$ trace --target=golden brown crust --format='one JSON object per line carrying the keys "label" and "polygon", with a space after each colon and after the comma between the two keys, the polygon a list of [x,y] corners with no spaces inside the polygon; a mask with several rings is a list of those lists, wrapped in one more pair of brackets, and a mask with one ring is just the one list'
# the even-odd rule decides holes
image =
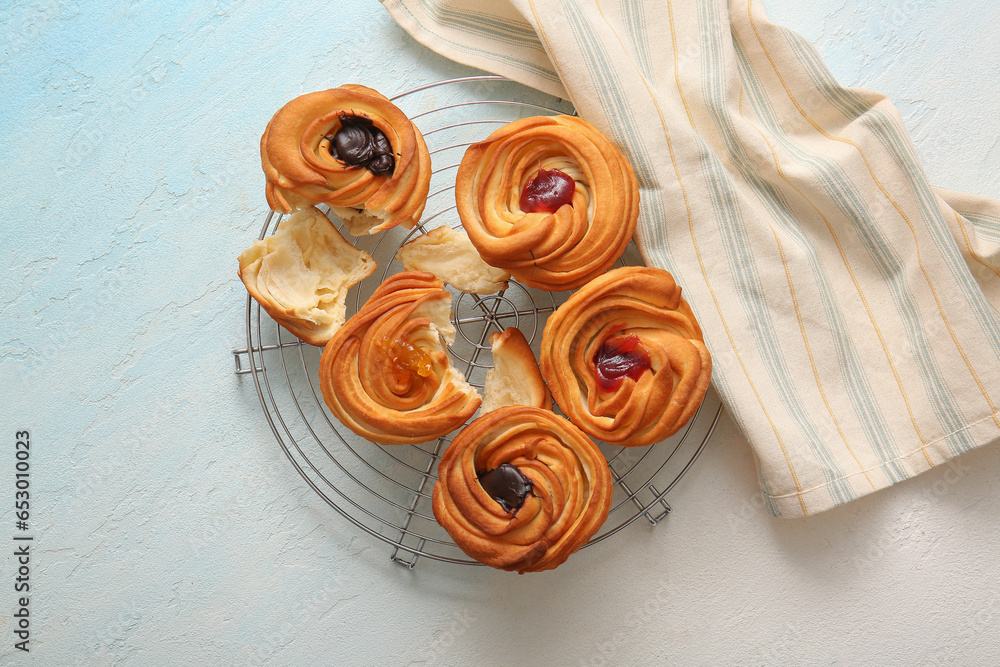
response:
{"label": "golden brown crust", "polygon": [[[624,267],[609,272],[575,292],[548,320],[543,333],[540,367],[556,402],[571,421],[593,437],[603,441],[628,446],[648,445],[664,439],[678,431],[694,415],[708,388],[711,377],[711,359],[695,317],[669,272],[651,267]],[[649,355],[651,366],[636,380],[625,378],[616,390],[606,391],[598,386],[594,357],[609,337],[635,334]]]}
{"label": "golden brown crust", "polygon": [[393,275],[380,285],[361,309],[345,323],[324,349],[319,368],[320,385],[326,404],[341,423],[355,433],[371,441],[384,444],[414,444],[438,438],[463,425],[478,409],[481,399],[477,392],[451,364],[442,336],[455,335],[449,321],[451,296],[430,273],[404,272]]}
{"label": "golden brown crust", "polygon": [[[479,417],[458,434],[445,452],[439,467],[439,479],[433,490],[433,511],[438,521],[466,554],[489,566],[521,573],[554,569],[590,540],[607,518],[613,493],[610,473],[605,459],[595,444],[568,421],[550,411],[527,406],[508,406]],[[512,464],[533,483],[533,489],[519,509],[507,512],[485,492],[478,476],[504,464]]]}
{"label": "golden brown crust", "polygon": [[[271,209],[284,213],[311,203],[326,203],[339,212],[362,210],[370,217],[371,229],[361,230],[373,233],[399,225],[411,228],[419,219],[425,206],[431,170],[429,153],[420,132],[401,110],[375,90],[357,84],[347,84],[338,88],[310,93],[297,97],[278,110],[268,124],[261,138],[261,160],[266,179],[266,197]],[[391,174],[378,175],[363,167],[351,167],[333,157],[329,150],[329,140],[341,126],[340,116],[345,115],[366,117],[385,134],[394,152],[395,166]]]}
{"label": "golden brown crust", "polygon": [[508,405],[519,405],[532,406],[548,410],[552,410],[552,398],[541,375],[537,360],[527,340],[519,329],[512,327],[491,334],[490,339],[494,367],[487,373],[484,389],[483,414]]}
{"label": "golden brown crust", "polygon": [[295,336],[314,346],[324,346],[346,319],[346,295],[349,288],[372,273],[378,266],[368,253],[357,249],[345,240],[325,215],[313,207],[295,212],[282,220],[274,234],[255,242],[240,255],[238,274],[249,293],[272,318]]}
{"label": "golden brown crust", "polygon": [[[638,186],[632,167],[614,145],[592,125],[573,116],[543,116],[521,119],[499,129],[482,142],[471,145],[462,160],[456,179],[456,199],[462,223],[486,263],[508,270],[515,279],[530,286],[555,292],[579,287],[610,268],[632,238],[638,215]],[[526,182],[537,174],[540,167],[547,170],[558,169],[575,179],[573,201],[553,213],[525,212],[520,208],[520,194]]]}

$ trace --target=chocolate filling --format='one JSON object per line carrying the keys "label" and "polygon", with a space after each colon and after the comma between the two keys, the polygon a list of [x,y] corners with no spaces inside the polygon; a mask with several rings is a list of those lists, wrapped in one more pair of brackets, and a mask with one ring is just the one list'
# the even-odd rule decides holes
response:
{"label": "chocolate filling", "polygon": [[394,170],[394,158],[391,145],[384,133],[373,125],[370,119],[364,117],[345,114],[340,116],[341,126],[330,140],[329,149],[332,156],[350,167],[364,167],[376,174],[388,174]]}
{"label": "chocolate filling", "polygon": [[490,471],[479,475],[479,481],[485,491],[507,512],[515,511],[522,506],[526,497],[532,491],[533,485],[532,481],[526,477],[513,465],[505,463]]}

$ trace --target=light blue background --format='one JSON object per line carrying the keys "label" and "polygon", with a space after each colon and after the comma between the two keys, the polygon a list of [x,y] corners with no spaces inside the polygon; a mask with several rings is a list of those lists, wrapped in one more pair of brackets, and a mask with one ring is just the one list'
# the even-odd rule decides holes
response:
{"label": "light blue background", "polygon": [[[655,530],[637,525],[546,575],[524,576],[423,562],[412,573],[388,562],[388,549],[321,505],[289,465],[264,421],[251,379],[234,375],[232,350],[244,346],[245,291],[235,275],[236,257],[258,234],[266,208],[257,142],[273,111],[298,94],[355,80],[389,93],[471,71],[428,52],[399,29],[375,0],[269,3],[39,0],[0,8],[0,208],[4,213],[0,251],[0,543],[13,533],[14,432],[31,430],[32,526],[31,654],[13,650],[13,549],[4,549],[0,581],[0,662],[6,664],[489,664],[717,664],[987,662],[1000,655],[1000,509],[997,447],[972,452],[952,465],[823,515],[799,521],[775,521],[762,510],[749,448],[726,417],[698,465],[670,495],[675,514]],[[995,35],[1000,9],[994,0],[764,1],[770,16],[813,41],[842,83],[880,90],[897,103],[935,185],[1000,198],[1000,52]]]}

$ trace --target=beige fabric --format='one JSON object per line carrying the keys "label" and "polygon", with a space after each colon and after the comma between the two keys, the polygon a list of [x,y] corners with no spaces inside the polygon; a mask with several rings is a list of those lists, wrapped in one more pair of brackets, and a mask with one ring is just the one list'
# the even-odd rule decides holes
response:
{"label": "beige fabric", "polygon": [[754,449],[766,506],[778,517],[814,514],[915,475],[1000,436],[1000,263],[1000,207],[990,200],[934,190],[927,181],[897,111],[882,95],[838,86],[813,49],[798,36],[767,21],[758,0],[510,0],[382,0],[394,17],[414,36],[447,56],[558,95],[550,75],[557,75],[581,115],[611,137],[634,165],[641,188],[641,209],[636,239],[647,263],[671,271],[697,315],[714,359],[713,383]]}

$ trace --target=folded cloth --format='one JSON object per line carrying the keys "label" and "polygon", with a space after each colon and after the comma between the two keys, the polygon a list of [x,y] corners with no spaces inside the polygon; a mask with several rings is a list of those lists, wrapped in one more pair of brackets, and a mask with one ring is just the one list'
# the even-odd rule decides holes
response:
{"label": "folded cloth", "polygon": [[754,450],[766,505],[774,516],[805,516],[831,508],[925,471],[1000,436],[1000,206],[994,201],[931,188],[897,111],[881,94],[839,86],[811,46],[794,33],[767,22],[758,0],[381,0],[399,24],[421,42],[448,57],[573,101],[580,115],[607,133],[632,161],[641,186],[641,211],[635,240],[647,264],[671,270],[700,321],[714,359],[714,385]]}

